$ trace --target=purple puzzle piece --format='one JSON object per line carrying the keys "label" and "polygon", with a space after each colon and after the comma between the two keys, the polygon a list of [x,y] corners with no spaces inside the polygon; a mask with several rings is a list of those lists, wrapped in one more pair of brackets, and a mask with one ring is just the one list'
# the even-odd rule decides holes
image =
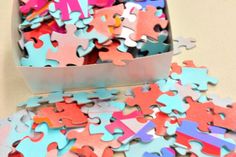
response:
{"label": "purple puzzle piece", "polygon": [[137,135],[134,135],[133,139],[139,138],[143,141],[141,142],[147,143],[151,141],[152,141],[153,137],[152,135],[148,135],[147,132],[148,132],[156,127],[155,123],[154,123],[151,121],[149,121],[140,131],[135,134]]}
{"label": "purple puzzle piece", "polygon": [[143,155],[143,157],[175,157],[176,155],[174,150],[170,148],[162,148],[161,153],[163,154],[160,156],[156,154],[145,152]]}
{"label": "purple puzzle piece", "polygon": [[151,5],[159,8],[164,8],[165,6],[165,0],[135,0],[135,4],[136,3],[140,4],[143,8],[146,8],[147,5]]}
{"label": "purple puzzle piece", "polygon": [[[177,128],[176,134],[177,134],[176,142],[189,147],[189,142],[193,140],[196,141],[201,142],[203,146],[203,152],[215,155],[219,155],[217,154],[220,153],[221,148],[224,147],[231,151],[235,149],[235,144],[231,143],[227,141],[214,136],[208,133],[205,133],[198,131],[197,126],[198,128],[198,124],[194,122],[185,120],[186,121],[182,121],[181,127]],[[219,134],[224,133],[224,128],[223,130],[220,128],[215,127],[211,127],[212,134],[213,133],[217,133]]]}

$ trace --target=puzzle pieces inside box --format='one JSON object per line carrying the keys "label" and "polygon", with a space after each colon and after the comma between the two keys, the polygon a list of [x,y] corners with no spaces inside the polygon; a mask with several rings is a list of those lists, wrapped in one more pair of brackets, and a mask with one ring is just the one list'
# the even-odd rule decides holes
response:
{"label": "puzzle pieces inside box", "polygon": [[102,156],[103,153],[105,149],[109,147],[113,148],[117,148],[121,145],[120,144],[119,142],[115,140],[107,142],[101,140],[102,135],[101,134],[91,135],[89,132],[89,130],[87,126],[83,132],[79,132],[75,130],[72,130],[68,132],[67,137],[69,139],[75,139],[76,141],[71,150],[72,152],[77,149],[82,148],[84,146],[89,146],[93,149],[94,153],[98,156]]}
{"label": "puzzle pieces inside box", "polygon": [[[190,121],[184,121],[180,124],[182,125],[177,129],[176,135],[177,134],[176,142],[181,144],[189,148],[190,147],[189,142],[192,141],[196,141],[201,142],[202,146],[203,144],[202,152],[213,155],[220,156],[222,146],[231,151],[235,149],[235,144],[228,141],[212,135],[211,134],[203,133],[197,130],[197,123]],[[213,127],[214,128],[209,128],[214,135],[215,131],[217,133],[224,134],[225,131],[227,131],[223,129],[223,133],[221,128]]]}
{"label": "puzzle pieces inside box", "polygon": [[75,35],[76,27],[77,26],[71,25],[66,25],[67,34],[63,34],[55,32],[52,33],[52,40],[56,40],[58,42],[57,51],[55,52],[49,51],[47,54],[47,58],[48,60],[52,60],[58,62],[58,66],[62,67],[71,64],[79,66],[84,64],[84,58],[79,58],[77,55],[77,48],[80,44],[85,50],[88,46],[88,42],[89,43],[88,39],[82,38],[82,39],[78,37]]}
{"label": "puzzle pieces inside box", "polygon": [[[137,16],[136,21],[132,22],[127,19],[124,20],[123,25],[124,26],[132,29],[135,31],[130,36],[131,39],[135,41],[141,40],[143,35],[153,39],[156,40],[158,36],[159,33],[153,29],[157,25],[161,27],[163,29],[167,27],[168,23],[168,21],[164,19],[160,19],[159,17],[155,15],[156,11],[156,8],[153,6],[149,5],[147,6],[145,11],[140,10],[136,10],[132,12]],[[143,24],[143,19],[145,19],[149,22],[144,25]]]}
{"label": "puzzle pieces inside box", "polygon": [[38,48],[35,48],[34,46],[34,42],[32,41],[27,42],[25,45],[26,49],[28,53],[28,56],[21,59],[21,65],[24,66],[40,67],[49,66],[53,66],[53,67],[57,66],[57,62],[51,60],[47,60],[47,58],[46,57],[49,50],[53,53],[55,53],[56,49],[51,42],[49,33],[44,35],[40,36],[40,40],[44,43],[42,47]]}
{"label": "puzzle pieces inside box", "polygon": [[[143,91],[143,88],[141,87],[137,87],[131,90],[133,91],[134,97],[130,97],[126,99],[126,102],[128,106],[133,106],[137,105],[141,109],[142,113],[146,115],[146,114],[150,114],[154,111],[151,108],[151,106],[157,105],[157,101],[156,100],[163,94],[164,94],[160,89],[157,84],[151,84],[150,87],[149,91]],[[173,94],[171,92],[167,92],[166,94],[171,95]]]}
{"label": "puzzle pieces inside box", "polygon": [[42,108],[39,110],[34,118],[34,122],[38,124],[45,123],[47,123],[50,128],[60,128],[66,126],[64,127],[71,128],[76,127],[85,126],[87,122],[87,118],[81,111],[79,106],[75,103],[67,104],[63,102],[61,103],[56,103],[56,108],[52,107],[46,107]]}
{"label": "puzzle pieces inside box", "polygon": [[100,51],[99,54],[100,59],[103,61],[110,61],[115,65],[120,65],[118,66],[126,65],[126,62],[124,61],[129,61],[133,60],[133,58],[132,54],[131,54],[127,52],[121,52],[117,49],[120,43],[117,41],[112,41],[114,42],[110,45],[103,47],[106,49],[108,49],[104,52]]}
{"label": "puzzle pieces inside box", "polygon": [[61,131],[60,129],[50,129],[47,124],[43,123],[43,124],[38,125],[35,130],[35,132],[42,133],[43,133],[43,137],[38,141],[37,142],[33,141],[28,137],[27,137],[20,142],[16,148],[17,151],[21,152],[24,156],[25,157],[33,157],[31,156],[38,157],[45,157],[47,153],[47,148],[50,144],[55,143],[57,143],[58,149],[62,149],[63,148],[67,145],[68,141],[66,137]]}
{"label": "puzzle pieces inside box", "polygon": [[36,11],[41,9],[43,7],[48,3],[48,0],[29,0],[25,2],[24,3],[24,4],[20,6],[20,11],[24,14],[28,13],[32,10],[36,10]]}
{"label": "puzzle pieces inside box", "polygon": [[146,6],[150,5],[154,6],[158,8],[164,8],[165,6],[165,2],[166,4],[165,0],[135,0],[135,3],[137,3],[143,7],[144,8],[146,8]]}
{"label": "puzzle pieces inside box", "polygon": [[119,129],[123,131],[123,136],[119,137],[118,139],[120,142],[125,144],[135,139],[139,139],[143,142],[146,143],[151,141],[152,139],[152,135],[149,135],[148,132],[153,129],[155,128],[155,124],[151,121],[147,120],[146,122],[142,123],[136,118],[144,116],[140,113],[142,112],[135,111],[127,115],[125,115],[121,112],[116,112],[112,115],[116,120],[110,124],[106,126],[106,128],[110,133],[114,134],[116,129]]}

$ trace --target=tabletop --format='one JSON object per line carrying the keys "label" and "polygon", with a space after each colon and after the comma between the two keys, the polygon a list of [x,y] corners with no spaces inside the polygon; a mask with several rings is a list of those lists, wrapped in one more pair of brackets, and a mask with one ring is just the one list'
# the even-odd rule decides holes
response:
{"label": "tabletop", "polygon": [[[204,65],[208,67],[210,75],[219,79],[219,84],[215,87],[210,87],[208,93],[215,93],[223,97],[230,97],[236,101],[236,89],[235,78],[236,74],[235,49],[236,41],[235,37],[236,31],[236,18],[234,18],[236,14],[236,0],[168,0],[169,9],[172,27],[173,36],[194,37],[197,41],[197,46],[195,49],[188,51],[184,51],[179,55],[173,57],[173,62],[181,63],[182,61],[191,59],[198,65]],[[26,85],[20,73],[17,69],[12,57],[11,34],[11,22],[12,14],[11,16],[12,1],[1,1],[0,10],[0,90],[0,119],[14,113],[17,109],[16,104],[23,101],[32,96],[32,94]],[[124,90],[128,87],[122,87],[121,90]]]}

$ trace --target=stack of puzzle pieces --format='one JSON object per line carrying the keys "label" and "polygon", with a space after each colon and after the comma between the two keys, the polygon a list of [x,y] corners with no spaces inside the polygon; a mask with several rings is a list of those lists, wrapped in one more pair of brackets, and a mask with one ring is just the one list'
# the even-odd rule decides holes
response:
{"label": "stack of puzzle pieces", "polygon": [[[79,92],[75,93],[55,92],[45,96],[33,97],[26,101],[17,105],[24,109],[6,119],[0,120],[0,157],[6,157],[110,157],[123,154],[127,157],[173,157],[177,156],[206,157],[224,156],[231,157],[236,157],[236,105],[230,98],[222,98],[213,94],[207,94],[209,84],[216,85],[218,80],[208,75],[208,69],[203,66],[197,66],[191,61],[185,61],[183,67],[173,62],[171,72],[167,79],[160,80],[155,83],[142,86],[135,87],[125,92],[121,92],[115,89],[98,89],[92,92]],[[126,98],[121,101],[122,97]]]}
{"label": "stack of puzzle pieces", "polygon": [[166,4],[165,0],[147,0],[143,1],[137,0],[122,0],[118,1],[114,0],[19,0],[20,5],[19,7],[21,22],[19,26],[21,37],[19,44],[22,50],[21,66],[38,67],[54,67],[77,66],[110,62],[116,65],[125,65],[127,61],[133,60],[135,58],[169,52],[171,46],[168,37],[169,33],[168,26],[168,16],[166,13]]}

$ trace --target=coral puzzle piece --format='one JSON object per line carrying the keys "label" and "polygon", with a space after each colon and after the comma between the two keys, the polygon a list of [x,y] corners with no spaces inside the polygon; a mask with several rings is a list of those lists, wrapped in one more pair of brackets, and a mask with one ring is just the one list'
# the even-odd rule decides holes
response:
{"label": "coral puzzle piece", "polygon": [[[180,80],[182,85],[190,85],[193,87],[191,88],[196,88],[198,90],[202,91],[206,91],[208,89],[207,85],[210,84],[216,85],[218,81],[218,80],[212,77],[208,76],[208,70],[205,68],[198,68],[184,67],[182,68],[182,72],[181,74],[173,73],[171,75],[172,78],[178,80]],[[197,84],[197,88],[196,86]]]}
{"label": "coral puzzle piece", "polygon": [[35,132],[42,133],[43,133],[43,137],[38,141],[37,142],[33,141],[29,138],[28,137],[24,139],[20,142],[16,148],[17,151],[21,152],[24,156],[25,157],[45,157],[47,154],[47,148],[50,144],[55,143],[57,143],[58,147],[58,149],[62,149],[63,148],[67,145],[68,141],[66,137],[61,131],[60,129],[49,129],[47,125],[48,124],[43,123],[36,127]]}
{"label": "coral puzzle piece", "polygon": [[71,150],[73,152],[78,149],[82,148],[84,146],[89,146],[93,148],[95,154],[98,156],[102,157],[103,154],[105,149],[109,147],[116,148],[117,148],[121,145],[120,144],[119,142],[115,140],[107,142],[102,141],[101,139],[102,135],[101,134],[93,135],[92,136],[89,132],[89,130],[87,126],[83,132],[81,132],[81,133],[75,130],[72,130],[68,132],[67,137],[69,140],[76,139],[76,141]]}
{"label": "coral puzzle piece", "polygon": [[122,66],[127,64],[123,61],[129,61],[133,60],[133,58],[132,54],[131,54],[127,52],[121,52],[116,48],[119,46],[119,42],[113,42],[111,45],[104,47],[109,51],[105,52],[101,52],[100,50],[99,55],[99,56],[102,61],[110,61],[115,65],[117,65]]}
{"label": "coral puzzle piece", "polygon": [[[209,130],[209,124],[213,122],[214,118],[213,114],[211,110],[214,108],[214,104],[210,102],[202,103],[200,103],[196,101],[192,100],[192,98],[186,98],[186,100],[190,107],[186,112],[186,118],[180,119],[180,121],[185,120],[193,121],[198,123],[198,129],[200,129],[202,131],[208,132]],[[196,113],[197,111],[197,115]]]}
{"label": "coral puzzle piece", "polygon": [[155,124],[151,121],[147,121],[143,123],[139,122],[136,118],[144,116],[140,113],[142,112],[135,111],[127,115],[123,115],[123,113],[121,112],[117,112],[113,113],[113,118],[117,119],[112,123],[106,126],[106,128],[110,133],[114,134],[116,129],[119,129],[123,131],[123,136],[119,137],[118,139],[121,143],[125,144],[135,139],[139,139],[143,142],[146,143],[152,141],[153,136],[148,134],[149,131],[155,128]]}
{"label": "coral puzzle piece", "polygon": [[56,108],[52,107],[45,107],[40,109],[34,118],[34,122],[38,124],[45,123],[43,122],[47,123],[50,128],[60,128],[65,126],[66,127],[70,128],[84,126],[87,124],[87,118],[81,111],[79,107],[76,103],[66,104],[68,103],[61,102],[63,103],[58,103],[56,104]]}
{"label": "coral puzzle piece", "polygon": [[[156,40],[159,35],[159,33],[154,30],[154,28],[157,24],[158,25],[163,29],[167,27],[168,23],[168,21],[164,19],[160,19],[159,17],[155,15],[157,10],[154,6],[152,6],[148,5],[145,11],[141,10],[137,10],[133,12],[137,17],[135,21],[133,22],[131,22],[127,19],[126,18],[123,22],[123,26],[127,27],[135,31],[130,36],[131,40],[138,41],[142,39],[142,36],[146,36],[155,40]],[[145,19],[149,22],[144,25],[143,24],[143,19]]]}
{"label": "coral puzzle piece", "polygon": [[34,46],[34,42],[32,41],[27,42],[25,45],[26,49],[28,53],[28,57],[27,58],[23,57],[21,60],[21,65],[24,66],[41,67],[47,66],[47,65],[55,67],[57,64],[57,62],[48,60],[46,58],[48,51],[50,51],[53,53],[55,53],[56,49],[52,44],[50,39],[50,35],[48,34],[47,34],[40,36],[39,40],[43,41],[43,46],[39,48],[35,48]]}
{"label": "coral puzzle piece", "polygon": [[67,66],[67,65],[71,64],[79,66],[83,65],[84,61],[84,58],[79,58],[77,55],[77,49],[79,46],[80,45],[84,48],[86,49],[88,46],[89,40],[84,38],[80,38],[75,35],[75,31],[77,30],[76,26],[72,25],[66,25],[67,34],[63,34],[55,32],[52,33],[52,40],[56,40],[58,42],[57,51],[58,52],[55,52],[49,51],[47,55],[47,59],[52,60],[59,62],[58,66],[61,67]]}
{"label": "coral puzzle piece", "polygon": [[173,145],[175,141],[174,137],[167,140],[163,137],[159,137],[157,138],[156,138],[152,141],[149,143],[143,143],[131,144],[129,150],[125,152],[126,157],[131,157],[135,156],[139,157],[143,157],[146,152],[151,153],[157,153],[162,154],[162,152],[163,148],[167,148]]}
{"label": "coral puzzle piece", "polygon": [[[135,105],[139,106],[143,114],[145,115],[153,113],[153,109],[152,111],[151,106],[157,105],[157,104],[156,100],[163,94],[164,94],[160,89],[157,84],[151,84],[150,87],[149,91],[143,91],[143,88],[141,87],[136,87],[132,89],[132,91],[134,95],[134,98],[130,97],[126,99],[126,102],[128,106],[135,106]],[[165,94],[171,95],[172,95],[172,92],[168,92]]]}
{"label": "coral puzzle piece", "polygon": [[[190,146],[189,142],[193,141],[197,141],[201,143],[203,145],[202,152],[212,155],[219,156],[221,155],[221,148],[224,147],[231,151],[235,149],[235,144],[231,143],[226,140],[216,137],[210,134],[199,132],[197,128],[198,126],[198,124],[194,122],[190,121],[183,121],[180,127],[178,128],[177,129],[176,133],[177,135],[176,142],[190,148]],[[218,132],[220,128],[219,129],[215,127],[210,131],[213,133]]]}

